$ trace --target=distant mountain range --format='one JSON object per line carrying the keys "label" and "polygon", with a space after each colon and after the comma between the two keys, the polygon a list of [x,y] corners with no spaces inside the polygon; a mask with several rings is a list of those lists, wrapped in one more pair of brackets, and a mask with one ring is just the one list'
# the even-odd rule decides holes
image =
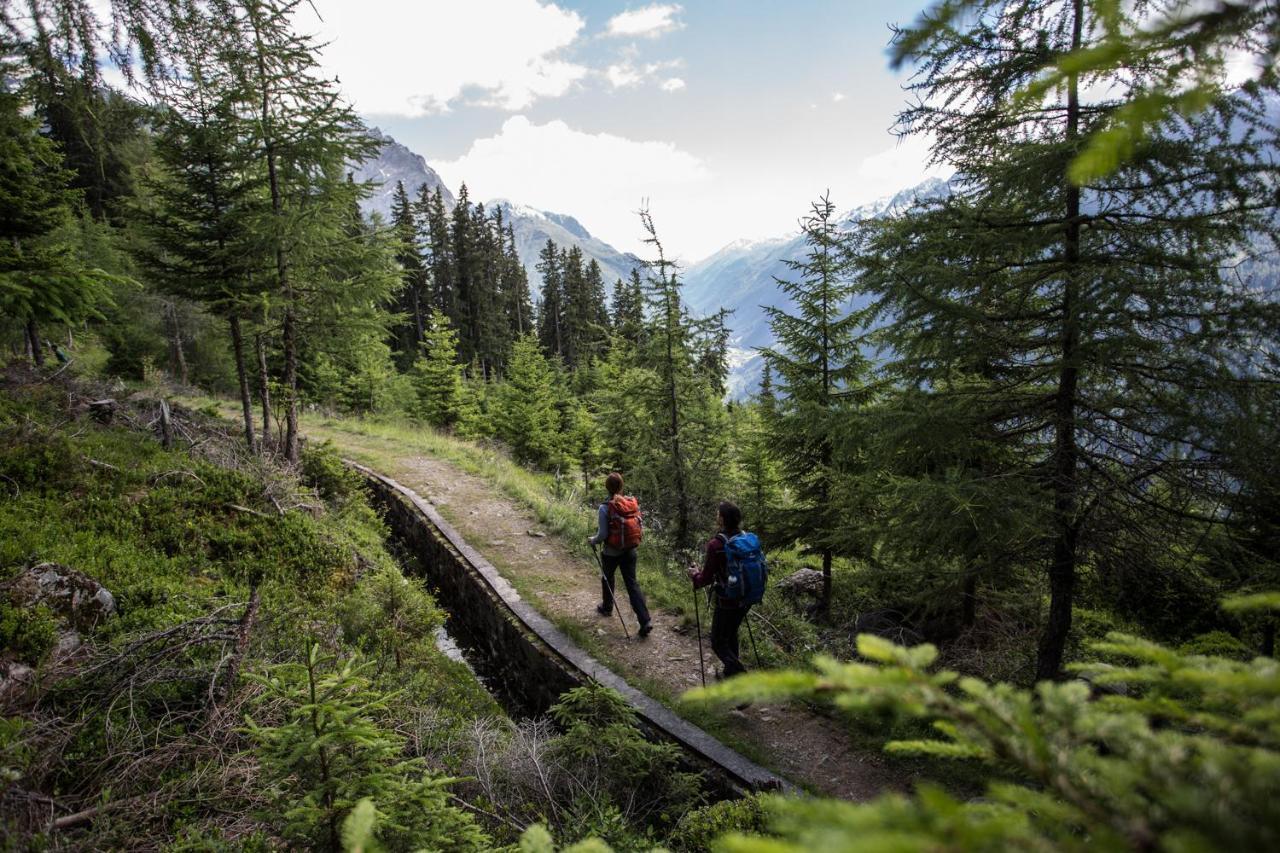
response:
{"label": "distant mountain range", "polygon": [[[759,384],[764,363],[755,349],[774,343],[764,306],[790,309],[793,303],[778,286],[776,279],[791,279],[796,275],[787,267],[787,262],[802,259],[805,253],[805,238],[798,232],[788,236],[758,241],[735,241],[709,257],[690,266],[684,274],[685,298],[695,314],[709,314],[723,307],[735,310],[728,323],[731,330],[729,396],[744,397],[754,392]],[[841,217],[838,227],[844,231],[851,230],[858,221],[888,215],[906,208],[916,201],[944,197],[952,191],[948,181],[931,179],[914,187],[851,210]],[[861,308],[863,303],[855,301],[848,307]]]}
{"label": "distant mountain range", "polygon": [[[789,301],[777,287],[773,276],[787,277],[786,261],[803,257],[804,239],[798,234],[761,241],[736,241],[688,268],[684,277],[686,300],[695,314],[709,314],[723,307],[732,308],[729,395],[739,397],[752,393],[759,384],[762,363],[755,349],[773,343],[762,305],[789,307]],[[533,295],[537,299],[542,280],[536,268],[539,253],[549,239],[564,248],[575,246],[601,265],[608,291],[616,279],[629,277],[633,269],[644,265],[634,254],[622,252],[592,234],[572,215],[545,211],[505,199],[485,201],[486,210],[501,206],[505,219],[512,224],[518,254],[527,271]],[[375,129],[383,144],[378,156],[365,162],[354,174],[356,178],[381,184],[378,190],[362,204],[364,212],[388,218],[396,182],[403,182],[412,199],[422,185],[443,189],[446,206],[452,208],[456,198],[423,157]],[[842,227],[849,227],[858,220],[898,209],[919,198],[934,197],[950,192],[946,182],[934,180],[849,212],[842,219]]]}
{"label": "distant mountain range", "polygon": [[[733,398],[747,397],[758,388],[763,362],[756,349],[774,343],[763,306],[790,309],[791,302],[775,280],[793,277],[785,262],[803,258],[805,250],[804,237],[798,232],[781,237],[756,241],[739,240],[687,268],[684,274],[684,298],[694,315],[708,315],[723,307],[732,309],[728,393]],[[578,246],[586,256],[600,262],[608,291],[616,279],[629,277],[632,269],[644,265],[638,257],[620,251],[593,235],[573,216],[540,210],[503,199],[485,202],[486,210],[501,206],[515,233],[517,252],[528,273],[533,296],[537,300],[542,280],[537,270],[538,254],[549,238],[563,248]],[[375,130],[384,143],[379,156],[366,162],[355,173],[357,179],[381,182],[381,188],[362,205],[366,214],[377,212],[387,219],[396,181],[403,181],[412,198],[422,184],[443,189],[446,206],[452,208],[456,199],[423,157]],[[934,179],[849,211],[840,218],[840,230],[851,230],[858,221],[893,214],[920,200],[942,198],[952,193],[949,181]],[[1236,271],[1241,281],[1274,292],[1280,277],[1280,260],[1266,240],[1259,239],[1257,257],[1243,261]],[[864,307],[865,302],[853,300],[850,309]]]}
{"label": "distant mountain range", "polygon": [[517,253],[528,273],[531,288],[536,298],[542,279],[536,268],[539,253],[549,238],[560,247],[578,246],[587,258],[594,258],[601,266],[607,293],[612,291],[612,284],[618,279],[628,279],[633,269],[643,267],[643,261],[634,255],[622,252],[592,235],[573,216],[545,211],[501,199],[485,202],[486,209],[491,211],[496,207],[502,207],[504,218],[512,224]]}
{"label": "distant mountain range", "polygon": [[[607,290],[611,292],[613,282],[619,278],[628,279],[633,269],[642,265],[641,259],[622,252],[590,234],[580,222],[570,215],[540,210],[504,199],[485,201],[485,208],[490,211],[499,206],[503,209],[504,218],[512,224],[518,255],[527,271],[535,300],[543,282],[537,270],[538,254],[549,238],[562,248],[578,246],[587,258],[594,258],[601,266]],[[442,189],[446,208],[452,209],[456,202],[455,196],[423,157],[374,128],[372,133],[384,143],[377,156],[366,161],[352,172],[357,180],[374,182],[379,188],[361,204],[365,215],[379,214],[385,221],[389,219],[396,183],[402,181],[410,197],[416,199],[420,186],[427,185],[431,190]]]}

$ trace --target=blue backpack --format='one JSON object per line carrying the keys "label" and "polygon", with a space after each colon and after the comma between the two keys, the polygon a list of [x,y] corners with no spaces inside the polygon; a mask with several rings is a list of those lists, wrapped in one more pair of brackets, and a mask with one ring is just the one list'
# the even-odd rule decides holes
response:
{"label": "blue backpack", "polygon": [[726,578],[724,584],[718,584],[718,593],[722,598],[752,605],[761,603],[768,577],[768,567],[757,536],[753,533],[743,531],[730,538],[722,533],[717,535],[723,541],[726,558]]}

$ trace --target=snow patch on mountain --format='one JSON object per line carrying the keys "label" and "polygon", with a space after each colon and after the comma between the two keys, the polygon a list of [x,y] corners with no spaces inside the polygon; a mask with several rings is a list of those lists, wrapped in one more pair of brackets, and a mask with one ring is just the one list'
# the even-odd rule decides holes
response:
{"label": "snow patch on mountain", "polygon": [[375,186],[373,194],[361,202],[361,211],[367,216],[377,213],[388,222],[397,182],[402,182],[411,200],[416,200],[421,187],[425,185],[432,191],[441,189],[446,209],[452,209],[456,198],[422,156],[412,151],[375,127],[369,134],[382,143],[377,155],[352,168],[353,179],[360,182],[372,182]]}

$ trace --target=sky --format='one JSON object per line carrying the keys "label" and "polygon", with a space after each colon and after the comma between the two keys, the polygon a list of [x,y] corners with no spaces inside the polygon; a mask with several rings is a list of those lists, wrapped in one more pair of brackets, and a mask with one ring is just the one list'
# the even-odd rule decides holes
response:
{"label": "sky", "polygon": [[906,101],[906,73],[889,70],[886,50],[892,23],[911,23],[928,0],[689,0],[684,3],[642,3],[606,0],[313,0],[318,18],[304,7],[297,24],[326,43],[321,60],[364,119],[423,156],[455,192],[464,180],[474,201],[500,198],[576,217],[593,234],[623,250],[646,254],[637,210],[647,204],[668,253],[691,264],[733,241],[781,236],[793,232],[812,201],[828,190],[839,209],[852,208],[939,173],[926,167],[928,147],[924,139],[897,140],[889,130]]}

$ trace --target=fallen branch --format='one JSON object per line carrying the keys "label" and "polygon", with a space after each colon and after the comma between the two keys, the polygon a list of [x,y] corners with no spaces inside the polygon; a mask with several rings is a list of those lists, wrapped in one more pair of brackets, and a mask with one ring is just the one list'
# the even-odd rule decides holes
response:
{"label": "fallen branch", "polygon": [[100,468],[118,473],[120,473],[120,469],[116,466],[112,464],[87,457],[84,458],[92,465]]}
{"label": "fallen branch", "polygon": [[165,478],[172,476],[184,476],[192,478],[202,485],[207,485],[204,480],[193,472],[181,469],[166,472],[156,475],[151,478],[151,484],[154,485]]}
{"label": "fallen branch", "polygon": [[37,385],[43,384],[54,379],[62,373],[74,363],[75,359],[69,359],[56,371],[48,376],[41,379],[34,383]]}
{"label": "fallen branch", "polygon": [[218,679],[218,668],[215,669],[209,692],[210,698],[215,707],[226,699],[237,678],[240,667],[248,650],[252,632],[255,625],[259,608],[260,598],[258,586],[254,584],[244,612],[237,627],[235,647],[226,664],[226,674],[221,691],[216,691],[215,686]]}
{"label": "fallen branch", "polygon": [[236,504],[227,504],[228,508],[237,511],[250,514],[264,518],[270,518],[270,516],[263,512]]}

